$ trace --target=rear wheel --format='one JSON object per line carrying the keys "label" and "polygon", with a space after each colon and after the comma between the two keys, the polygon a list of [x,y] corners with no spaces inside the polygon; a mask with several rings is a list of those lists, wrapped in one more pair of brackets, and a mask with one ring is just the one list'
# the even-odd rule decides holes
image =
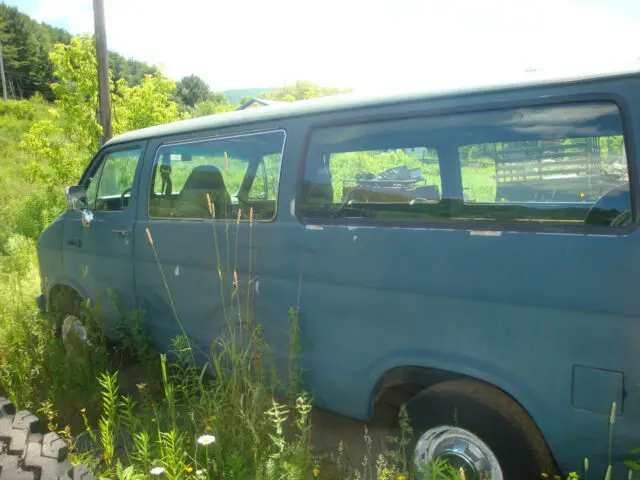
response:
{"label": "rear wheel", "polygon": [[419,472],[428,463],[437,458],[446,461],[457,470],[463,469],[467,480],[475,479],[510,480],[516,478],[539,478],[542,473],[555,473],[554,462],[541,434],[524,409],[503,392],[493,387],[472,380],[453,380],[436,384],[412,398],[406,405],[414,436],[411,446],[415,468]]}

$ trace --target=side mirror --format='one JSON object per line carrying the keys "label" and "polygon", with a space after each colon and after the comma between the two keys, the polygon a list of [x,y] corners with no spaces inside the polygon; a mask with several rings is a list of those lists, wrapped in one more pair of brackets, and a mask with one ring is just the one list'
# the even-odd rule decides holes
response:
{"label": "side mirror", "polygon": [[84,186],[71,186],[66,188],[65,190],[67,205],[68,210],[83,210],[87,208],[87,201],[86,192]]}

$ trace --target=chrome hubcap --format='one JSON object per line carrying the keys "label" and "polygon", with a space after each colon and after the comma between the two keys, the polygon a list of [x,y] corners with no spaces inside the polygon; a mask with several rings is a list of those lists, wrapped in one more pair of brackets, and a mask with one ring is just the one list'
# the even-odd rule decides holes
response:
{"label": "chrome hubcap", "polygon": [[62,340],[65,347],[69,352],[79,347],[85,347],[90,345],[86,328],[84,326],[80,320],[75,315],[67,315],[64,320],[62,326]]}
{"label": "chrome hubcap", "polygon": [[465,480],[503,480],[503,475],[497,458],[486,443],[472,433],[462,428],[451,426],[439,426],[429,430],[422,435],[416,444],[414,460],[417,471],[423,473],[426,465],[436,458],[445,460],[457,471],[464,470]]}

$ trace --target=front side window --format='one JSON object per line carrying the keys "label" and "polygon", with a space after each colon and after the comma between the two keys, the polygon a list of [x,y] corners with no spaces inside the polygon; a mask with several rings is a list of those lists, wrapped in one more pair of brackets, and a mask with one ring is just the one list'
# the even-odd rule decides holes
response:
{"label": "front side window", "polygon": [[152,174],[149,204],[149,218],[203,219],[211,217],[207,198],[211,200],[217,220],[237,218],[238,210],[243,211],[241,218],[247,220],[252,209],[255,220],[272,220],[276,213],[277,190],[285,132],[279,131],[219,138],[193,142],[177,143],[160,147],[157,152]]}
{"label": "front side window", "polygon": [[528,224],[621,227],[632,223],[628,167],[620,113],[616,105],[608,103],[589,103],[489,111],[478,113],[406,119],[318,129],[312,132],[307,153],[300,203],[302,216],[307,219],[338,220],[360,223],[383,222],[503,222]]}
{"label": "front side window", "polygon": [[126,209],[128,206],[137,166],[140,158],[141,150],[138,148],[108,153],[103,157],[99,166],[94,174],[85,183],[87,207],[92,210],[99,211],[120,211]]}

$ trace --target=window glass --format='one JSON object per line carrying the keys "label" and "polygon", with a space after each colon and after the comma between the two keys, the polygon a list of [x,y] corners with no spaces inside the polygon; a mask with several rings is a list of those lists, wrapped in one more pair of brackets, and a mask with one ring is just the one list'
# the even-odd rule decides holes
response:
{"label": "window glass", "polygon": [[93,176],[89,177],[85,184],[86,197],[84,199],[87,203],[82,205],[80,201],[77,205],[81,208],[88,208],[89,210],[93,210],[95,206],[95,202],[98,188],[99,180],[104,165],[103,161],[96,170]]}
{"label": "window glass", "polygon": [[408,119],[319,129],[312,132],[306,159],[301,204],[302,216],[311,219],[342,219],[362,223],[377,221],[423,222],[427,221],[520,222],[547,224],[623,226],[632,221],[628,170],[620,114],[615,104],[595,103],[491,111],[480,113]]}
{"label": "window glass", "polygon": [[249,198],[252,199],[276,200],[278,189],[278,182],[280,170],[281,158],[280,154],[264,155],[257,167],[256,177],[249,191]]}
{"label": "window glass", "polygon": [[565,139],[560,138],[529,142],[491,143],[464,146],[459,148],[463,185],[469,201],[494,203],[543,202],[578,202],[594,204],[611,187],[628,181],[626,157],[624,150],[623,137],[619,136],[601,136]]}
{"label": "window glass", "polygon": [[149,214],[151,218],[205,219],[210,217],[207,194],[214,206],[216,219],[237,218],[238,208],[243,211],[242,219],[248,220],[249,211],[253,208],[254,220],[270,220],[274,218],[276,210],[277,190],[284,136],[282,131],[244,135],[162,146],[157,153],[152,176],[152,187],[150,194]]}
{"label": "window glass", "polygon": [[[140,149],[131,149],[133,150],[119,151],[110,153],[105,157],[101,170],[94,209],[96,211],[117,211],[126,209],[129,205],[129,201],[137,166],[140,156]],[[90,187],[95,182],[91,181]]]}

